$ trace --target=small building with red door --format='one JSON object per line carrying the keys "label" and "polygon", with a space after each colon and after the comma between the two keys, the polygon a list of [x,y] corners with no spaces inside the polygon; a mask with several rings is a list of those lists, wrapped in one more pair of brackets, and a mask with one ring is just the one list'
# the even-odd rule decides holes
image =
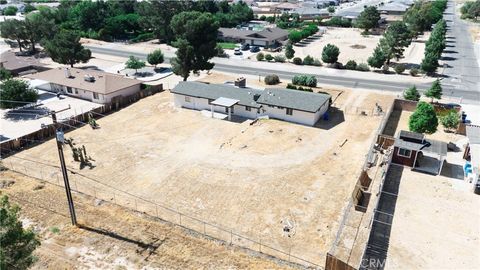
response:
{"label": "small building with red door", "polygon": [[393,163],[410,167],[414,170],[436,175],[440,174],[447,154],[447,143],[435,140],[426,139],[424,134],[401,130],[398,135],[393,146],[394,147],[392,159]]}

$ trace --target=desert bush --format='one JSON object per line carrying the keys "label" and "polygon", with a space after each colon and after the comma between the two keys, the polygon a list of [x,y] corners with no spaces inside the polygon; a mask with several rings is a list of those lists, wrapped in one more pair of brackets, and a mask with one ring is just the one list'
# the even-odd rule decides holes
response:
{"label": "desert bush", "polygon": [[277,54],[274,58],[274,61],[277,62],[284,63],[286,61],[286,57],[284,55],[280,54],[278,56]]}
{"label": "desert bush", "polygon": [[361,63],[357,65],[356,69],[357,71],[361,71],[365,72],[366,71],[370,71],[370,66],[369,68],[368,64],[364,63]]}
{"label": "desert bush", "polygon": [[292,58],[294,59],[292,60],[295,65],[302,65],[302,63],[303,63],[301,58],[297,57],[294,57],[296,58]]}
{"label": "desert bush", "polygon": [[265,56],[265,60],[268,61],[272,61],[273,60],[273,56],[270,54],[266,54]]}
{"label": "desert bush", "polygon": [[263,61],[265,57],[263,53],[261,52],[259,52],[256,56],[257,61]]}
{"label": "desert bush", "polygon": [[346,63],[345,67],[346,69],[351,70],[356,70],[357,66],[357,64],[354,60],[350,60]]}
{"label": "desert bush", "polygon": [[273,74],[265,76],[264,80],[265,84],[270,85],[274,85],[280,83],[280,81],[279,77],[275,74]]}
{"label": "desert bush", "polygon": [[307,55],[303,60],[303,64],[306,65],[313,65],[314,62],[314,58],[309,55]]}
{"label": "desert bush", "polygon": [[402,74],[405,70],[405,66],[402,64],[397,64],[394,68],[395,72],[398,74]]}
{"label": "desert bush", "polygon": [[417,68],[412,68],[411,70],[410,68],[409,74],[412,76],[417,76],[419,72]]}

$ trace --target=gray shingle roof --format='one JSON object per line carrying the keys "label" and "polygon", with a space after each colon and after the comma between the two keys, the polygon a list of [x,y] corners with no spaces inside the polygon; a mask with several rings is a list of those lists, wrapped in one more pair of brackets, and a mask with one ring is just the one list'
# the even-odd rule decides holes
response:
{"label": "gray shingle roof", "polygon": [[317,112],[321,107],[324,104],[330,100],[331,96],[327,94],[308,92],[296,90],[286,89],[269,88],[264,90],[264,92],[257,101],[258,103],[263,104],[277,106],[310,112]]}
{"label": "gray shingle roof", "polygon": [[258,108],[261,106],[258,103],[254,101],[254,95],[257,94],[261,95],[263,91],[249,88],[239,88],[234,86],[223,84],[210,84],[198,82],[181,82],[171,90],[171,92],[184,95],[195,97],[205,98],[214,100],[220,97],[222,97],[239,100],[238,104],[251,107]]}

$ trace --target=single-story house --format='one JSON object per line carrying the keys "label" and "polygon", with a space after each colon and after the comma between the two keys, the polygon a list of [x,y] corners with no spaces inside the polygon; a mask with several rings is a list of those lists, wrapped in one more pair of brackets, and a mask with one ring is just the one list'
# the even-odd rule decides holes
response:
{"label": "single-story house", "polygon": [[56,68],[50,70],[25,76],[28,78],[39,81],[44,81],[45,83],[41,85],[37,85],[36,88],[57,93],[61,93],[66,95],[83,99],[102,104],[110,103],[113,98],[122,96],[127,97],[140,91],[142,82],[138,80],[123,77],[119,75],[93,70],[86,70],[75,68]]}
{"label": "single-story house", "polygon": [[381,5],[378,7],[378,11],[382,14],[395,15],[402,15],[407,11],[410,6],[406,4],[397,2],[391,2],[383,5]]}
{"label": "single-story house", "polygon": [[468,139],[468,143],[465,150],[464,156],[466,160],[464,167],[464,172],[467,179],[473,185],[473,189],[476,194],[480,194],[480,126],[472,125],[466,125],[466,134]]}
{"label": "single-story house", "polygon": [[216,112],[235,115],[247,118],[253,119],[264,116],[296,123],[312,126],[323,116],[327,113],[331,102],[331,96],[326,94],[307,92],[295,90],[270,88],[264,90],[248,88],[238,87],[226,84],[210,84],[198,82],[181,82],[170,91],[174,94],[174,102],[176,106],[199,110],[210,110]]}
{"label": "single-story house", "polygon": [[394,150],[392,158],[392,162],[398,164],[410,167],[415,170],[435,175],[440,174],[447,154],[447,143],[435,140],[428,139],[427,140],[423,134],[402,130],[399,133],[394,143]]}
{"label": "single-story house", "polygon": [[12,73],[13,76],[20,76],[41,71],[47,70],[49,69],[36,58],[32,56],[16,56],[14,52],[10,51],[7,51],[0,54],[0,67],[4,68]]}
{"label": "single-story house", "polygon": [[300,7],[300,5],[295,3],[284,2],[279,4],[278,4],[273,7],[274,10],[278,12],[284,13],[289,13],[294,10]]}
{"label": "single-story house", "polygon": [[229,42],[237,42],[246,44],[259,46],[266,47],[277,46],[287,40],[289,34],[286,30],[274,27],[276,28],[266,28],[260,31],[248,30],[244,29],[232,28],[219,28],[218,39],[223,40]]}
{"label": "single-story house", "polygon": [[289,13],[293,13],[298,14],[300,19],[303,20],[310,20],[315,19],[318,17],[326,18],[330,16],[328,10],[326,9],[321,9],[310,7],[303,6],[296,9]]}
{"label": "single-story house", "polygon": [[361,12],[362,11],[341,11],[334,15],[334,17],[338,17],[349,20],[350,21],[353,23],[355,23],[359,16]]}

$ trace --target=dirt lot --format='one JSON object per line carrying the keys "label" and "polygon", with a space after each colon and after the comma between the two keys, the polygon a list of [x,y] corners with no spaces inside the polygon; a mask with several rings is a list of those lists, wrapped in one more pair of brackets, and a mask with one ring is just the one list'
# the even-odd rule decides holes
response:
{"label": "dirt lot", "polygon": [[0,193],[7,194],[11,202],[21,205],[21,217],[25,227],[33,226],[40,236],[41,245],[34,253],[40,259],[31,269],[139,269],[143,268],[190,269],[290,269],[287,265],[261,257],[251,252],[247,253],[236,248],[195,235],[188,231],[171,225],[105,202],[98,204],[89,196],[73,194],[79,223],[85,227],[81,229],[71,226],[63,188],[8,171],[0,173],[2,181],[15,181],[9,188],[0,189]]}
{"label": "dirt lot", "polygon": [[[366,63],[369,56],[371,56],[381,37],[380,35],[361,36],[361,30],[356,28],[339,28],[329,27],[324,35],[320,38],[309,44],[304,47],[294,46],[295,56],[303,58],[308,55],[321,59],[322,50],[325,45],[330,44],[336,45],[340,49],[339,62],[345,64],[350,60],[354,60],[358,63]],[[424,41],[428,39],[429,33],[424,35],[419,37],[417,41],[412,42],[410,46],[405,49],[404,56],[399,62],[419,65],[424,55]]]}
{"label": "dirt lot", "polygon": [[[83,127],[65,135],[73,138],[78,145],[85,145],[88,155],[94,159],[92,167],[80,170],[78,163],[73,161],[70,151],[66,146],[67,166],[78,173],[71,175],[71,182],[74,189],[123,204],[129,199],[120,195],[114,188],[125,191],[232,230],[240,234],[269,245],[323,266],[325,253],[330,247],[337,231],[339,219],[355,184],[369,146],[380,121],[381,116],[364,116],[339,112],[333,114],[330,121],[321,123],[315,128],[274,120],[262,120],[252,125],[250,120],[239,123],[207,118],[197,111],[174,108],[171,93],[164,92],[144,99],[118,112],[99,120],[100,129],[93,130],[89,127]],[[59,170],[49,166],[59,164],[55,144],[52,140],[6,159],[5,163],[19,169],[26,165],[26,172],[55,182]],[[363,100],[371,106],[378,101],[385,109],[394,97],[373,94],[366,92],[348,92],[340,96],[345,102],[345,106],[359,102],[356,96],[363,96]],[[182,224],[201,230],[200,224],[179,217]],[[160,217],[177,222],[179,216],[161,212]],[[129,200],[130,207],[142,208],[138,201]],[[283,230],[287,223],[292,229],[287,233]],[[30,162],[21,158],[35,160]],[[111,185],[109,190],[104,184]],[[147,212],[153,209],[141,209]]]}
{"label": "dirt lot", "polygon": [[[478,210],[480,206],[480,197],[474,194],[471,189],[458,188],[467,185],[463,180],[449,178],[442,176],[433,176],[412,171],[405,167],[402,173],[400,183],[400,192],[396,204],[390,240],[386,269],[478,269],[480,265],[480,258],[477,253],[480,245],[480,214]],[[402,169],[398,165],[393,169]]]}

